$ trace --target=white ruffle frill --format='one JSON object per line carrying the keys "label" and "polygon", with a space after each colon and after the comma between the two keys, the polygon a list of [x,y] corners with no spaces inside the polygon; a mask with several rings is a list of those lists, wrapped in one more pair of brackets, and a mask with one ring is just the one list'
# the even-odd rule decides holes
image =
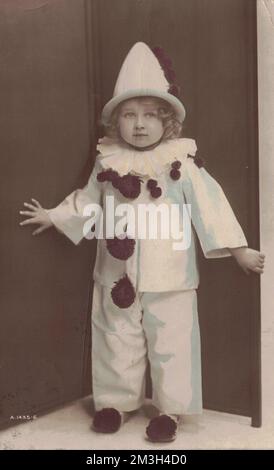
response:
{"label": "white ruffle frill", "polygon": [[165,170],[172,162],[177,160],[181,161],[187,158],[187,155],[195,156],[197,149],[196,143],[193,139],[185,138],[174,139],[162,142],[156,147],[150,150],[140,151],[136,150],[125,144],[116,141],[108,137],[104,137],[98,140],[97,149],[99,152],[99,158],[101,165],[104,169],[114,169],[122,176],[131,172],[139,175],[152,177],[157,176],[165,171]]}

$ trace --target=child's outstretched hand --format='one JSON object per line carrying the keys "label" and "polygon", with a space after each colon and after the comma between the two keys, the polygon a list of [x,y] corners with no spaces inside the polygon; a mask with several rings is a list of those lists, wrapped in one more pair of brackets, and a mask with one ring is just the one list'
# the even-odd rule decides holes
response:
{"label": "child's outstretched hand", "polygon": [[265,256],[262,252],[246,247],[238,247],[240,248],[230,249],[232,256],[234,256],[238,263],[247,274],[249,274],[249,270],[253,271],[260,274],[263,274]]}
{"label": "child's outstretched hand", "polygon": [[44,231],[53,225],[49,216],[47,212],[41,205],[38,201],[31,197],[33,204],[28,203],[24,202],[24,206],[26,206],[29,210],[22,211],[18,212],[22,215],[28,216],[31,218],[26,219],[18,224],[21,225],[37,224],[40,226],[31,234],[36,235]]}

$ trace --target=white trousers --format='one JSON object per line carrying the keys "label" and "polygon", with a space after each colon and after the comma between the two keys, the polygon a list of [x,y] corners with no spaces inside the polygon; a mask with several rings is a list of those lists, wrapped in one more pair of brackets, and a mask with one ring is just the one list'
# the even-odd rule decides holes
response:
{"label": "white trousers", "polygon": [[142,405],[145,399],[145,376],[148,359],[150,363],[153,393],[152,403],[160,412],[174,414],[194,414],[202,412],[200,335],[198,322],[196,290],[175,291],[155,293],[151,292],[137,293],[135,301],[129,308],[121,309],[114,304],[110,294],[111,288],[99,284],[95,281],[94,286],[92,312],[92,376],[94,404],[97,411],[105,407],[113,407],[121,411],[129,411],[137,409]]}

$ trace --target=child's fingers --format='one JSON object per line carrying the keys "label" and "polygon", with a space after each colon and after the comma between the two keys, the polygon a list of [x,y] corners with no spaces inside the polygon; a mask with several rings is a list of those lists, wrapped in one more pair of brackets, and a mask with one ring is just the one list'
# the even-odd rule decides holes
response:
{"label": "child's fingers", "polygon": [[33,236],[34,234],[34,236],[44,231],[45,229],[45,227],[41,227],[39,228],[32,233]]}
{"label": "child's fingers", "polygon": [[20,211],[18,212],[22,215],[26,215],[31,217],[35,217],[37,215],[33,212],[27,211]]}
{"label": "child's fingers", "polygon": [[37,206],[35,206],[29,203],[24,202],[24,206],[28,207],[28,208],[36,210],[37,208]]}
{"label": "child's fingers", "polygon": [[265,261],[263,258],[257,257],[254,259],[254,264],[259,265],[263,264],[262,265],[266,262]]}
{"label": "child's fingers", "polygon": [[22,226],[24,225],[33,224],[38,222],[33,219],[35,218],[29,218],[31,219],[26,219],[18,224]]}
{"label": "child's fingers", "polygon": [[252,270],[255,272],[261,274],[264,272],[263,269],[264,268],[256,267]]}
{"label": "child's fingers", "polygon": [[259,265],[263,265],[265,261],[265,259],[259,256],[256,256],[254,259],[254,264]]}
{"label": "child's fingers", "polygon": [[262,259],[265,259],[265,254],[261,253],[259,253],[259,257]]}
{"label": "child's fingers", "polygon": [[42,208],[41,204],[35,199],[33,198],[30,199],[35,203],[37,207]]}

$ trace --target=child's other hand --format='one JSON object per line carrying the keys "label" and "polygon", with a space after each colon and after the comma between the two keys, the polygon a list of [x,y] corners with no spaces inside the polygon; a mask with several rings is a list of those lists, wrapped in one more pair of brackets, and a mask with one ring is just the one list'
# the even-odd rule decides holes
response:
{"label": "child's other hand", "polygon": [[49,216],[47,212],[41,205],[38,201],[31,197],[33,204],[28,203],[24,202],[24,206],[25,206],[30,210],[20,211],[21,216],[22,215],[31,217],[26,219],[18,224],[21,225],[37,224],[40,226],[31,234],[35,235],[39,234],[53,225]]}
{"label": "child's other hand", "polygon": [[238,263],[247,274],[249,274],[249,270],[253,271],[262,275],[264,267],[265,256],[262,252],[246,247],[238,247],[240,248],[230,249],[232,255],[234,256]]}

